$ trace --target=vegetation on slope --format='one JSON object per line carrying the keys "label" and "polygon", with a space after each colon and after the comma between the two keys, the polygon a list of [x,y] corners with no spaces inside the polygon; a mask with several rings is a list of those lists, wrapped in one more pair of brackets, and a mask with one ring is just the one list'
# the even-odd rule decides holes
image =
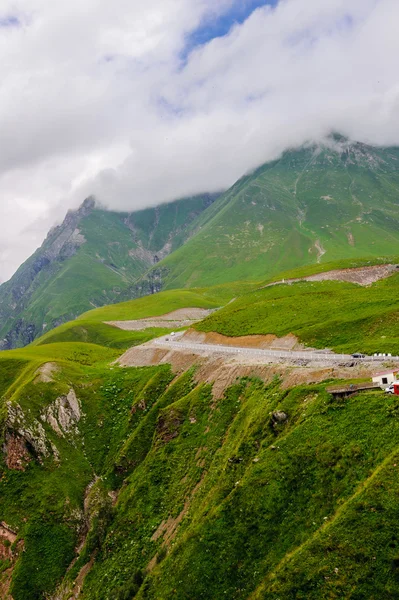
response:
{"label": "vegetation on slope", "polygon": [[[168,365],[140,368],[120,368],[113,363],[131,334],[150,332],[121,332],[104,325],[101,321],[155,316],[185,306],[227,305],[197,326],[203,330],[218,330],[228,335],[271,332],[283,335],[290,324],[311,345],[333,345],[325,340],[334,339],[338,346],[375,344],[385,327],[386,344],[395,344],[398,274],[367,288],[336,282],[302,283],[252,290],[226,305],[226,301],[243,286],[167,293],[94,311],[46,336],[28,348],[4,352],[0,354],[0,432],[4,452],[0,466],[0,519],[18,534],[15,542],[9,547],[0,535],[0,546],[6,557],[0,561],[0,587],[10,581],[13,600],[37,600],[47,597],[68,598],[84,567],[87,571],[80,600],[222,599],[264,599],[396,598],[399,593],[399,539],[396,534],[399,450],[399,404],[397,398],[375,390],[337,402],[325,390],[327,382],[282,390],[278,378],[266,384],[253,377],[238,379],[219,401],[212,397],[212,386],[196,382],[194,369],[174,377]],[[73,389],[79,408],[77,417],[67,399]],[[392,339],[386,334],[388,321],[392,329]],[[348,327],[336,327],[341,319]]]}
{"label": "vegetation on slope", "polygon": [[[209,309],[219,307],[226,297],[226,293],[222,295],[217,287],[214,292],[212,288],[209,290],[172,290],[145,297],[92,310],[83,314],[80,318],[89,321],[106,321],[139,319],[160,316],[182,308],[193,307]],[[232,297],[230,289],[227,287],[227,297],[230,299]]]}
{"label": "vegetation on slope", "polygon": [[362,351],[367,353],[384,352],[399,355],[399,331],[398,308],[399,273],[365,288],[355,284],[334,281],[312,282],[301,282],[271,286],[248,293],[236,299],[195,326],[200,331],[215,331],[228,336],[237,336],[253,334],[274,334],[280,337],[292,332],[306,345],[318,348],[331,348],[338,352],[348,352]]}
{"label": "vegetation on slope", "polygon": [[342,259],[325,263],[310,265],[282,272],[266,280],[265,284],[283,280],[306,277],[335,270],[357,269],[364,267],[370,267],[378,265],[395,265],[399,263],[399,255],[389,255],[387,256],[371,256],[353,259]]}
{"label": "vegetation on slope", "polygon": [[126,331],[110,325],[100,322],[85,320],[83,319],[78,322],[73,321],[60,326],[41,337],[32,344],[32,346],[38,346],[46,344],[64,342],[77,342],[79,341],[122,350],[144,343],[156,337],[164,335],[171,330],[167,328],[147,328],[141,331]]}
{"label": "vegetation on slope", "polygon": [[182,308],[202,308],[206,309],[217,308],[226,303],[236,294],[245,290],[254,288],[256,284],[243,284],[239,283],[206,289],[186,290],[175,290],[164,292],[125,302],[98,308],[85,313],[76,320],[64,324],[46,333],[33,342],[31,346],[39,346],[50,343],[69,342],[84,342],[117,349],[125,349],[145,342],[170,332],[167,321],[163,322],[163,327],[150,327],[140,331],[126,331],[110,325],[103,321],[135,320],[161,316]]}
{"label": "vegetation on slope", "polygon": [[152,266],[185,241],[188,227],[213,200],[209,195],[199,196],[132,213],[116,213],[95,209],[93,199],[87,199],[77,211],[70,211],[61,225],[51,230],[43,244],[18,270],[11,280],[0,287],[0,343],[0,347],[7,348],[26,345],[43,332],[78,315],[94,306],[100,306],[117,301],[129,289],[128,297],[155,292],[161,284],[156,277],[140,285],[139,291],[134,289],[135,282]]}
{"label": "vegetation on slope", "polygon": [[210,285],[222,282],[273,277],[279,273],[299,267],[349,258],[356,260],[368,256],[377,257],[399,252],[398,190],[399,186],[397,163],[399,150],[395,148],[374,148],[361,144],[349,144],[343,140],[334,147],[310,147],[286,152],[279,160],[265,165],[240,180],[201,215],[197,222],[197,233],[183,246],[156,266],[163,269],[163,283],[169,288],[177,288]]}
{"label": "vegetation on slope", "polygon": [[[14,374],[13,384],[9,385],[11,378],[2,383],[1,431],[5,452],[0,469],[0,519],[19,534],[13,548],[17,562],[13,575],[11,592],[15,600],[36,600],[52,592],[75,555],[75,547],[86,534],[86,517],[83,503],[88,485],[105,469],[105,465],[113,465],[115,456],[135,422],[140,420],[141,413],[134,419],[130,411],[138,395],[153,380],[157,384],[150,386],[151,402],[155,401],[171,377],[169,367],[122,370],[109,365],[110,358],[115,356],[111,350],[94,345],[66,343],[3,353],[0,359],[0,371]],[[71,388],[75,391],[82,415],[68,424],[65,415],[61,419],[57,402],[68,409],[66,397]],[[42,379],[40,367],[51,358],[54,369],[50,370],[50,379]],[[50,407],[58,425],[46,418]],[[5,564],[4,578],[8,576],[7,571],[9,564]]]}
{"label": "vegetation on slope", "polygon": [[[46,437],[57,447],[59,459],[34,457],[22,472],[3,468],[0,483],[0,514],[26,544],[14,571],[11,591],[15,600],[35,600],[51,594],[62,577],[65,591],[71,586],[84,565],[93,560],[80,597],[84,600],[136,598],[144,599],[179,598],[217,599],[222,598],[282,598],[379,597],[394,598],[399,592],[396,570],[399,542],[394,532],[397,517],[396,496],[399,491],[399,477],[396,465],[399,442],[399,406],[396,398],[377,393],[360,394],[345,401],[333,401],[320,384],[281,392],[278,379],[267,386],[255,379],[243,379],[228,389],[223,399],[215,403],[209,385],[196,385],[189,371],[173,381],[168,366],[126,369],[63,362],[52,383],[36,383],[30,378],[13,396],[32,423],[53,400],[73,383],[84,413],[76,432],[61,438],[43,421]],[[85,541],[76,563],[65,573],[80,540]],[[270,416],[275,411],[285,412],[287,419],[277,423]],[[118,495],[113,507],[107,492]],[[34,348],[24,351],[33,356]]]}

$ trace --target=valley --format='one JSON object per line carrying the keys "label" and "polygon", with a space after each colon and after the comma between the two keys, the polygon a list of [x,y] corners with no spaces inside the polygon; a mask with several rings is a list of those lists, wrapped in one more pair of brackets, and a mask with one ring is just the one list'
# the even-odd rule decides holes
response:
{"label": "valley", "polygon": [[[396,199],[381,184],[389,176],[396,191],[396,175],[392,165],[397,151],[353,145],[340,155],[327,148],[292,151],[244,178],[218,197],[194,198],[133,214],[108,213],[87,202],[50,235],[42,247],[0,291],[1,323],[4,341],[0,357],[0,413],[2,456],[0,464],[0,596],[6,600],[60,600],[263,599],[396,598],[399,593],[397,521],[399,418],[398,398],[370,382],[377,372],[397,373],[399,361],[399,243],[396,238]],[[319,197],[334,210],[317,213]],[[345,180],[350,175],[351,200],[348,204]]]}
{"label": "valley", "polygon": [[[399,426],[396,397],[377,389],[361,391],[344,400],[334,399],[327,390],[331,383],[367,382],[375,371],[395,365],[395,358],[353,359],[349,354],[384,338],[397,295],[398,276],[393,268],[381,266],[377,270],[384,278],[364,286],[348,282],[358,271],[346,270],[342,281],[319,280],[267,286],[263,283],[169,291],[91,311],[47,333],[28,347],[0,353],[4,465],[0,482],[0,509],[4,530],[14,532],[10,547],[0,529],[1,566],[0,585],[5,600],[36,600],[45,596],[54,600],[190,597],[209,599],[225,597],[226,590],[231,598],[292,598],[295,592],[315,599],[345,594],[354,586],[365,594],[398,590],[395,570],[386,578],[387,567],[396,557],[396,543],[390,532],[396,517],[394,496],[399,489],[395,471]],[[308,347],[306,331],[287,316],[286,293],[292,306],[300,306],[305,293],[301,321],[304,326],[314,311],[311,295],[317,294],[319,309],[348,324],[341,333],[350,352],[339,357],[332,351]],[[272,312],[277,300],[289,330],[285,334]],[[375,515],[383,515],[385,534],[370,533]],[[373,330],[365,322],[374,320],[378,304],[379,319]],[[239,336],[223,333],[228,328],[241,331]],[[358,328],[360,303],[364,328]],[[368,529],[367,549],[361,534]],[[263,322],[263,304],[270,312]],[[357,533],[348,537],[348,526]]]}
{"label": "valley", "polygon": [[392,0],[310,2],[306,0],[151,0],[144,2],[19,0],[3,3],[0,13],[1,80],[0,227],[0,600],[399,600],[399,92],[397,71],[399,3]]}

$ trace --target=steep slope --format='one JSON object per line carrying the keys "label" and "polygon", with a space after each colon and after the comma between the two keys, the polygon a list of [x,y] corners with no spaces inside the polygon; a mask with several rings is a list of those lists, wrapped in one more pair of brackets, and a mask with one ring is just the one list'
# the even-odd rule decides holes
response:
{"label": "steep slope", "polygon": [[116,352],[93,344],[67,342],[5,352],[0,356],[1,436],[3,451],[0,467],[0,593],[3,600],[74,600],[183,599],[315,598],[395,598],[399,594],[397,520],[399,429],[398,400],[379,391],[361,394],[337,403],[326,391],[324,383],[282,390],[278,376],[265,382],[248,376],[235,381],[220,399],[213,398],[212,386],[197,382],[192,369],[176,377],[167,365],[122,369],[112,364]]}
{"label": "steep slope", "polygon": [[302,281],[290,284],[282,284],[265,287],[243,295],[194,326],[198,330],[204,332],[217,332],[226,336],[265,335],[270,333],[280,337],[290,334],[296,335],[300,341],[308,346],[322,349],[332,348],[339,353],[362,351],[369,354],[386,352],[395,355],[399,354],[399,303],[398,299],[399,285],[399,273],[394,271],[391,276],[366,287],[347,282],[329,281]]}
{"label": "steep slope", "polygon": [[[2,349],[25,345],[43,332],[82,313],[90,308],[114,302],[152,266],[180,245],[189,233],[186,229],[213,200],[210,195],[186,199],[133,213],[114,213],[96,209],[93,199],[87,199],[77,211],[70,211],[61,225],[51,230],[43,244],[18,270],[11,280],[0,287],[0,335]],[[136,293],[141,295],[155,291],[159,285],[156,274]]]}
{"label": "steep slope", "polygon": [[291,268],[346,258],[397,254],[399,250],[399,148],[375,148],[359,143],[351,143],[335,135],[323,146],[313,145],[284,153],[281,159],[265,165],[239,181],[204,212],[196,223],[197,232],[185,245],[162,261],[157,267],[162,270],[164,287],[191,287],[245,279],[262,279]]}

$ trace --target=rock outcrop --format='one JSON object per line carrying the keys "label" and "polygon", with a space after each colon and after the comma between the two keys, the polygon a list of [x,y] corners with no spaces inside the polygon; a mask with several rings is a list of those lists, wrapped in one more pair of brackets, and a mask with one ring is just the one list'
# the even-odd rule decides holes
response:
{"label": "rock outcrop", "polygon": [[58,397],[52,404],[47,407],[45,411],[41,415],[41,419],[49,424],[54,431],[61,437],[71,433],[78,434],[78,430],[76,426],[81,417],[81,413],[80,404],[73,389],[71,388],[67,395]]}
{"label": "rock outcrop", "polygon": [[40,420],[25,414],[20,405],[7,401],[7,418],[5,424],[3,451],[5,455],[6,464],[9,469],[23,471],[31,460],[42,462],[44,458],[52,457],[54,461],[59,462],[59,454],[56,446],[47,436],[44,424],[48,424],[59,437],[69,437],[72,443],[74,437],[79,434],[77,424],[82,416],[80,403],[72,387],[67,394],[60,396],[41,413]]}
{"label": "rock outcrop", "polygon": [[28,305],[31,298],[37,288],[42,282],[42,272],[47,271],[51,276],[52,266],[57,261],[61,263],[74,255],[80,246],[86,242],[78,227],[80,221],[94,209],[95,203],[94,198],[88,198],[82,204],[78,210],[68,212],[62,224],[51,229],[42,245],[18,270],[11,280],[1,286],[0,295],[0,323],[5,324],[9,321],[15,320],[9,329],[3,329],[5,333],[4,337],[0,342],[0,350],[13,348],[31,343],[40,332],[36,323],[30,322],[23,318],[15,318],[15,315],[21,314]]}

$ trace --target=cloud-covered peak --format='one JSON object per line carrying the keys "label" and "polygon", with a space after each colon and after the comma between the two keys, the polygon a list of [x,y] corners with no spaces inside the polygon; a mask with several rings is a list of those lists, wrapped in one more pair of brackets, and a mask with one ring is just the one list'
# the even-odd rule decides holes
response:
{"label": "cloud-covered peak", "polygon": [[110,209],[133,210],[187,195],[226,188],[248,170],[309,139],[319,140],[334,129],[351,138],[378,144],[399,144],[399,84],[397,72],[399,5],[393,0],[283,0],[276,2],[224,0],[122,0],[112,3],[102,0],[72,0],[62,4],[45,0],[5,0],[0,10],[0,49],[1,53],[0,128],[3,137],[0,157],[0,221],[2,229],[0,252],[0,277],[9,276],[19,263],[40,243],[50,225],[92,193]]}

